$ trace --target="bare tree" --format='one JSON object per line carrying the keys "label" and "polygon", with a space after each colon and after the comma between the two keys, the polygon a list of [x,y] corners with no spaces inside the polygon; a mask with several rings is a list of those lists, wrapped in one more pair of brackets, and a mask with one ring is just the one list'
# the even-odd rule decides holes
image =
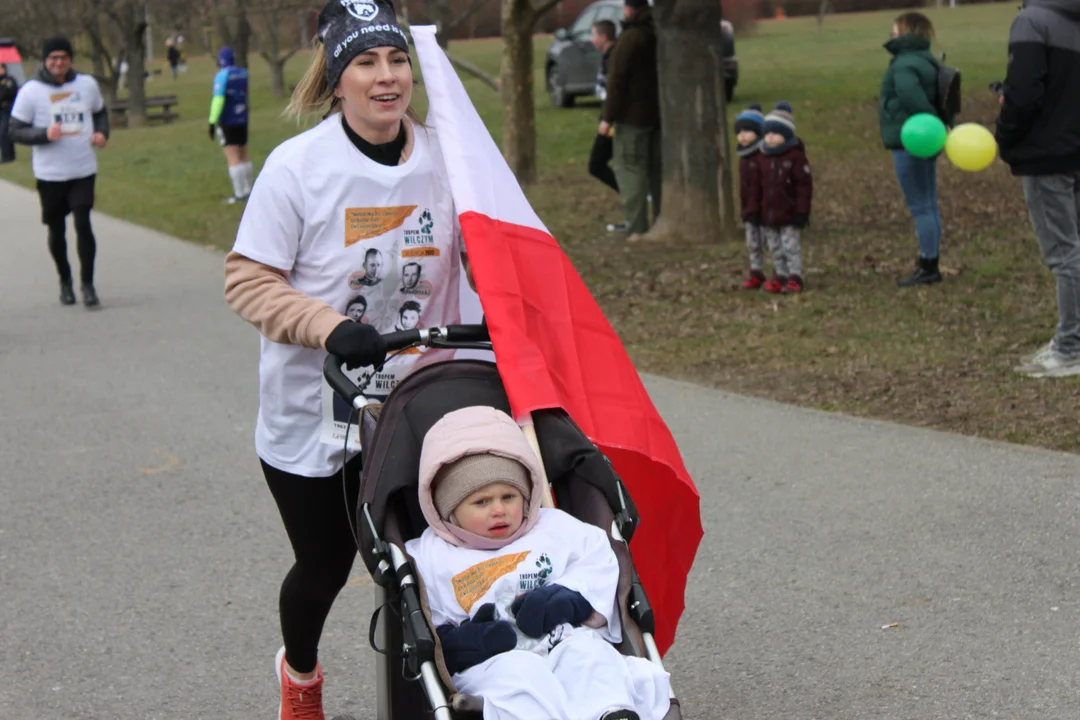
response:
{"label": "bare tree", "polygon": [[503,0],[501,25],[504,44],[502,57],[500,85],[504,112],[504,156],[520,184],[530,186],[536,179],[536,141],[533,60],[533,33],[538,21],[557,4],[560,0]]}
{"label": "bare tree", "polygon": [[424,10],[428,20],[436,26],[436,38],[438,43],[444,50],[448,48],[451,36],[456,29],[469,20],[491,0],[469,0],[469,4],[461,11],[455,10],[453,0],[424,0]]}
{"label": "bare tree", "polygon": [[[436,35],[438,43],[443,49],[449,61],[456,69],[479,79],[492,89],[497,91],[499,87],[498,81],[475,64],[457,57],[450,53],[448,49],[450,33],[461,23],[453,21],[446,26],[447,30],[439,31],[439,21],[433,21],[437,28]],[[410,32],[410,24],[407,14],[407,9],[403,5],[403,10],[397,18],[399,23],[406,32]],[[474,0],[472,5],[466,10],[470,16],[475,14],[476,10],[490,0]],[[442,7],[436,9],[427,4],[425,10],[428,14],[429,21],[433,18],[432,12],[444,12]],[[450,0],[425,0],[429,4],[438,3],[442,5]],[[469,18],[463,16],[462,21]]]}
{"label": "bare tree", "polygon": [[[261,0],[258,5],[251,8],[256,19],[254,33],[259,54],[267,63],[270,70],[273,96],[279,98],[285,96],[285,65],[301,48],[301,32],[299,26],[303,26],[306,15],[302,10],[309,5],[301,0]],[[291,38],[283,47],[283,37]]]}
{"label": "bare tree", "polygon": [[249,19],[249,0],[209,0],[211,11],[220,37],[223,44],[232,48],[234,52],[236,66],[248,68],[249,47],[252,33],[252,29]]}
{"label": "bare tree", "polygon": [[648,235],[652,238],[715,239],[735,233],[735,215],[726,118],[720,5],[714,0],[656,0],[654,8],[658,39],[658,64],[662,128],[663,186],[663,211]]}
{"label": "bare tree", "polygon": [[833,11],[832,5],[830,0],[822,0],[819,7],[817,27],[819,33],[822,32],[825,16],[828,12]]}
{"label": "bare tree", "polygon": [[[116,30],[119,38],[117,58],[120,62],[126,62],[126,72],[124,76],[128,91],[128,104],[127,117],[129,127],[140,127],[146,124],[145,87],[145,38],[148,25],[146,0],[90,0],[90,7],[98,19],[88,16],[84,27],[90,35],[92,30],[100,30],[104,21],[109,21]],[[104,47],[103,38],[99,31],[97,43]]]}
{"label": "bare tree", "polygon": [[91,42],[91,59],[94,70],[93,74],[99,85],[109,105],[118,98],[119,88],[122,75],[120,69],[124,54],[116,30],[105,23],[103,15],[91,6],[87,5],[79,20],[83,31]]}

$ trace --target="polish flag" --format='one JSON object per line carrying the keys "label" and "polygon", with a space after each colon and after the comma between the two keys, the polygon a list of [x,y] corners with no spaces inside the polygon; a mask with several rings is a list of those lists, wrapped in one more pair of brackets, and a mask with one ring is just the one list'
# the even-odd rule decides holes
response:
{"label": "polish flag", "polygon": [[656,642],[662,653],[671,646],[684,604],[685,585],[702,535],[699,495],[685,467],[673,437],[653,405],[623,345],[566,255],[531,207],[446,56],[436,42],[434,26],[411,27],[429,103],[428,123],[436,134],[499,369],[515,418],[545,408],[562,407],[608,458],[627,487],[639,511],[640,523],[629,546],[656,617]]}

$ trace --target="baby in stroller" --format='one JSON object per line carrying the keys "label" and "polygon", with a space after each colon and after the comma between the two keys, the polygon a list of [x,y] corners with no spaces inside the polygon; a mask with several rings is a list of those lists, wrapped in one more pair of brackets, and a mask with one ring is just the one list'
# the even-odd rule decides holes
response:
{"label": "baby in stroller", "polygon": [[428,526],[420,537],[405,543],[425,586],[427,603],[443,652],[444,661],[459,692],[484,698],[483,720],[662,720],[670,706],[669,674],[646,659],[621,655],[612,644],[621,641],[620,615],[615,601],[620,567],[605,532],[558,509],[541,507],[543,487],[540,463],[515,421],[497,408],[477,406],[449,412],[424,437],[420,461],[419,502]]}

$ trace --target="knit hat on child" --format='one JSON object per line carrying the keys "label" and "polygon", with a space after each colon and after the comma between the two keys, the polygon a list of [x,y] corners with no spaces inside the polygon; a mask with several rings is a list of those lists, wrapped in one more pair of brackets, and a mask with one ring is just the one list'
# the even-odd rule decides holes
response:
{"label": "knit hat on child", "polygon": [[779,101],[772,112],[766,115],[764,121],[764,132],[766,136],[773,133],[781,135],[785,140],[780,146],[771,146],[767,143],[763,144],[762,151],[767,154],[775,154],[782,153],[795,146],[798,141],[796,134],[796,128],[791,105],[783,101]]}
{"label": "knit hat on child", "polygon": [[771,112],[764,117],[764,134],[774,133],[782,135],[785,140],[785,145],[793,144],[796,138],[796,127],[791,105],[784,101],[779,101]]}
{"label": "knit hat on child", "polygon": [[734,130],[736,135],[743,131],[749,131],[755,133],[760,137],[763,135],[764,121],[764,115],[760,104],[754,103],[737,115],[734,124]]}
{"label": "knit hat on child", "polygon": [[526,508],[530,500],[531,482],[528,470],[519,461],[493,454],[477,454],[466,456],[444,466],[439,470],[434,479],[433,501],[438,515],[444,520],[448,520],[458,505],[474,492],[493,483],[505,483],[518,489],[523,496]]}

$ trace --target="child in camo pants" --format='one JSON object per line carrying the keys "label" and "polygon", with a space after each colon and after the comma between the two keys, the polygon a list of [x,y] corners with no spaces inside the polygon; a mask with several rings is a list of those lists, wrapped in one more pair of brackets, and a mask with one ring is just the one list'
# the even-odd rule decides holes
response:
{"label": "child in camo pants", "polygon": [[791,106],[785,102],[779,102],[773,111],[764,117],[764,137],[759,158],[761,185],[761,230],[773,258],[774,276],[762,285],[767,292],[790,294],[801,292],[804,288],[801,246],[801,232],[809,223],[812,195],[812,180],[810,167],[802,141],[795,135],[795,126]]}
{"label": "child in camo pants", "polygon": [[749,276],[742,285],[743,290],[759,290],[766,281],[764,273],[764,241],[761,231],[761,170],[760,159],[764,126],[764,115],[760,104],[752,104],[736,117],[734,125],[738,146],[736,152],[739,159],[739,170],[741,217],[744,223],[750,266]]}

